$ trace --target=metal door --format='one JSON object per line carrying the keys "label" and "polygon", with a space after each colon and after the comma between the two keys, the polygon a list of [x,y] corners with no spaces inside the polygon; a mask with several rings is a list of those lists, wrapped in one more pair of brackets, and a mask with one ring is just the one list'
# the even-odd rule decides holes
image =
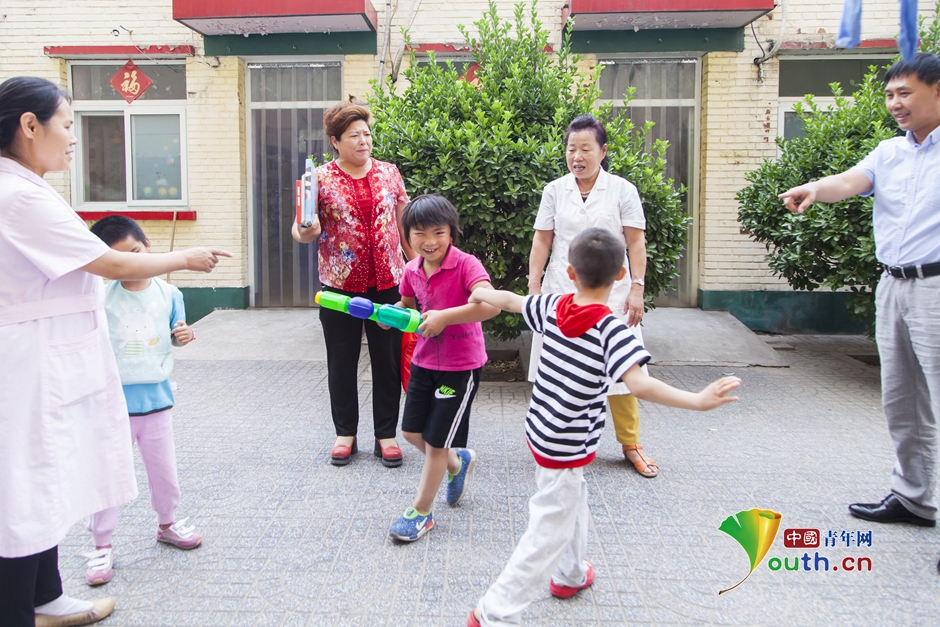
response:
{"label": "metal door", "polygon": [[341,67],[339,63],[279,63],[275,64],[249,64],[248,70],[250,165],[253,264],[252,302],[255,307],[306,307],[314,304],[314,295],[319,289],[316,242],[303,246],[292,239],[290,230],[296,215],[294,201],[295,182],[303,173],[306,156],[312,155],[321,163],[328,146],[323,131],[323,112],[342,98]]}
{"label": "metal door", "polygon": [[616,110],[624,108],[623,97],[628,87],[635,87],[634,97],[626,107],[627,114],[637,126],[642,127],[648,119],[656,123],[647,143],[660,139],[668,141],[665,176],[688,188],[681,202],[685,213],[694,219],[689,231],[686,249],[678,263],[679,277],[673,283],[674,289],[655,300],[657,305],[693,307],[697,305],[697,188],[698,184],[697,165],[699,146],[698,133],[700,80],[698,59],[681,58],[639,59],[620,58],[599,61],[604,65],[600,80],[603,99],[613,101]]}

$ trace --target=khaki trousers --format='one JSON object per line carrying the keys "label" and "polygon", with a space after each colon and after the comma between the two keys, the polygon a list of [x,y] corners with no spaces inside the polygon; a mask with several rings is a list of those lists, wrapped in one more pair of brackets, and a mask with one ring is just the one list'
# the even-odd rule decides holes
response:
{"label": "khaki trousers", "polygon": [[634,445],[639,443],[639,419],[638,400],[631,394],[625,395],[609,395],[608,400],[611,420],[613,424],[617,441],[623,445]]}

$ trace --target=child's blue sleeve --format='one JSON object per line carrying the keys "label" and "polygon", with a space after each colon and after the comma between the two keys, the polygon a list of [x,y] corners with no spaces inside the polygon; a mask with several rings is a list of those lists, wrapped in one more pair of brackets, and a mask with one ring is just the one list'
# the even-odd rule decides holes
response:
{"label": "child's blue sleeve", "polygon": [[186,319],[184,299],[180,290],[174,286],[170,286],[172,298],[172,306],[170,324],[170,328],[172,329],[176,328],[177,323],[181,321],[185,323]]}

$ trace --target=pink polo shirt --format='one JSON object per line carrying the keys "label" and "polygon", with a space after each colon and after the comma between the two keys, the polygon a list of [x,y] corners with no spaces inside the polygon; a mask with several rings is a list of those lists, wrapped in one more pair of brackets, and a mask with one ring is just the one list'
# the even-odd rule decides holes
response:
{"label": "pink polo shirt", "polygon": [[[477,258],[461,251],[451,245],[440,266],[429,278],[423,268],[423,258],[419,256],[407,263],[399,291],[402,296],[416,298],[419,311],[441,310],[466,305],[471,292],[471,286],[482,281],[490,281],[490,277]],[[428,338],[419,335],[412,363],[426,369],[442,371],[464,371],[482,367],[487,360],[481,322],[448,325],[439,336]]]}

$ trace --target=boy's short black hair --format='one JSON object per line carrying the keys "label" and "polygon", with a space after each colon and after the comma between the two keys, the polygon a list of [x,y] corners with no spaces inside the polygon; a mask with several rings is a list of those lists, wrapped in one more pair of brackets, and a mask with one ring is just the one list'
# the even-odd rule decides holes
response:
{"label": "boy's short black hair", "polygon": [[607,230],[599,228],[590,228],[584,230],[575,237],[570,245],[568,257],[580,284],[589,289],[593,289],[610,286],[615,282],[617,275],[624,266],[625,254],[625,246],[623,240],[619,239]]}
{"label": "boy's short black hair", "polygon": [[936,54],[919,52],[909,61],[905,61],[901,59],[891,65],[884,77],[885,84],[896,78],[913,75],[921,82],[929,86],[935,85],[940,79],[940,57]]}
{"label": "boy's short black hair", "polygon": [[94,223],[91,228],[91,232],[97,236],[106,244],[110,247],[125,240],[129,236],[131,236],[142,244],[147,244],[147,238],[142,229],[136,221],[126,216],[115,214],[101,219]]}
{"label": "boy's short black hair", "polygon": [[460,233],[459,218],[456,208],[445,198],[437,194],[425,194],[415,198],[405,207],[402,217],[402,226],[406,239],[410,239],[410,231],[415,228],[425,228],[444,225],[450,226],[450,236],[455,243]]}

